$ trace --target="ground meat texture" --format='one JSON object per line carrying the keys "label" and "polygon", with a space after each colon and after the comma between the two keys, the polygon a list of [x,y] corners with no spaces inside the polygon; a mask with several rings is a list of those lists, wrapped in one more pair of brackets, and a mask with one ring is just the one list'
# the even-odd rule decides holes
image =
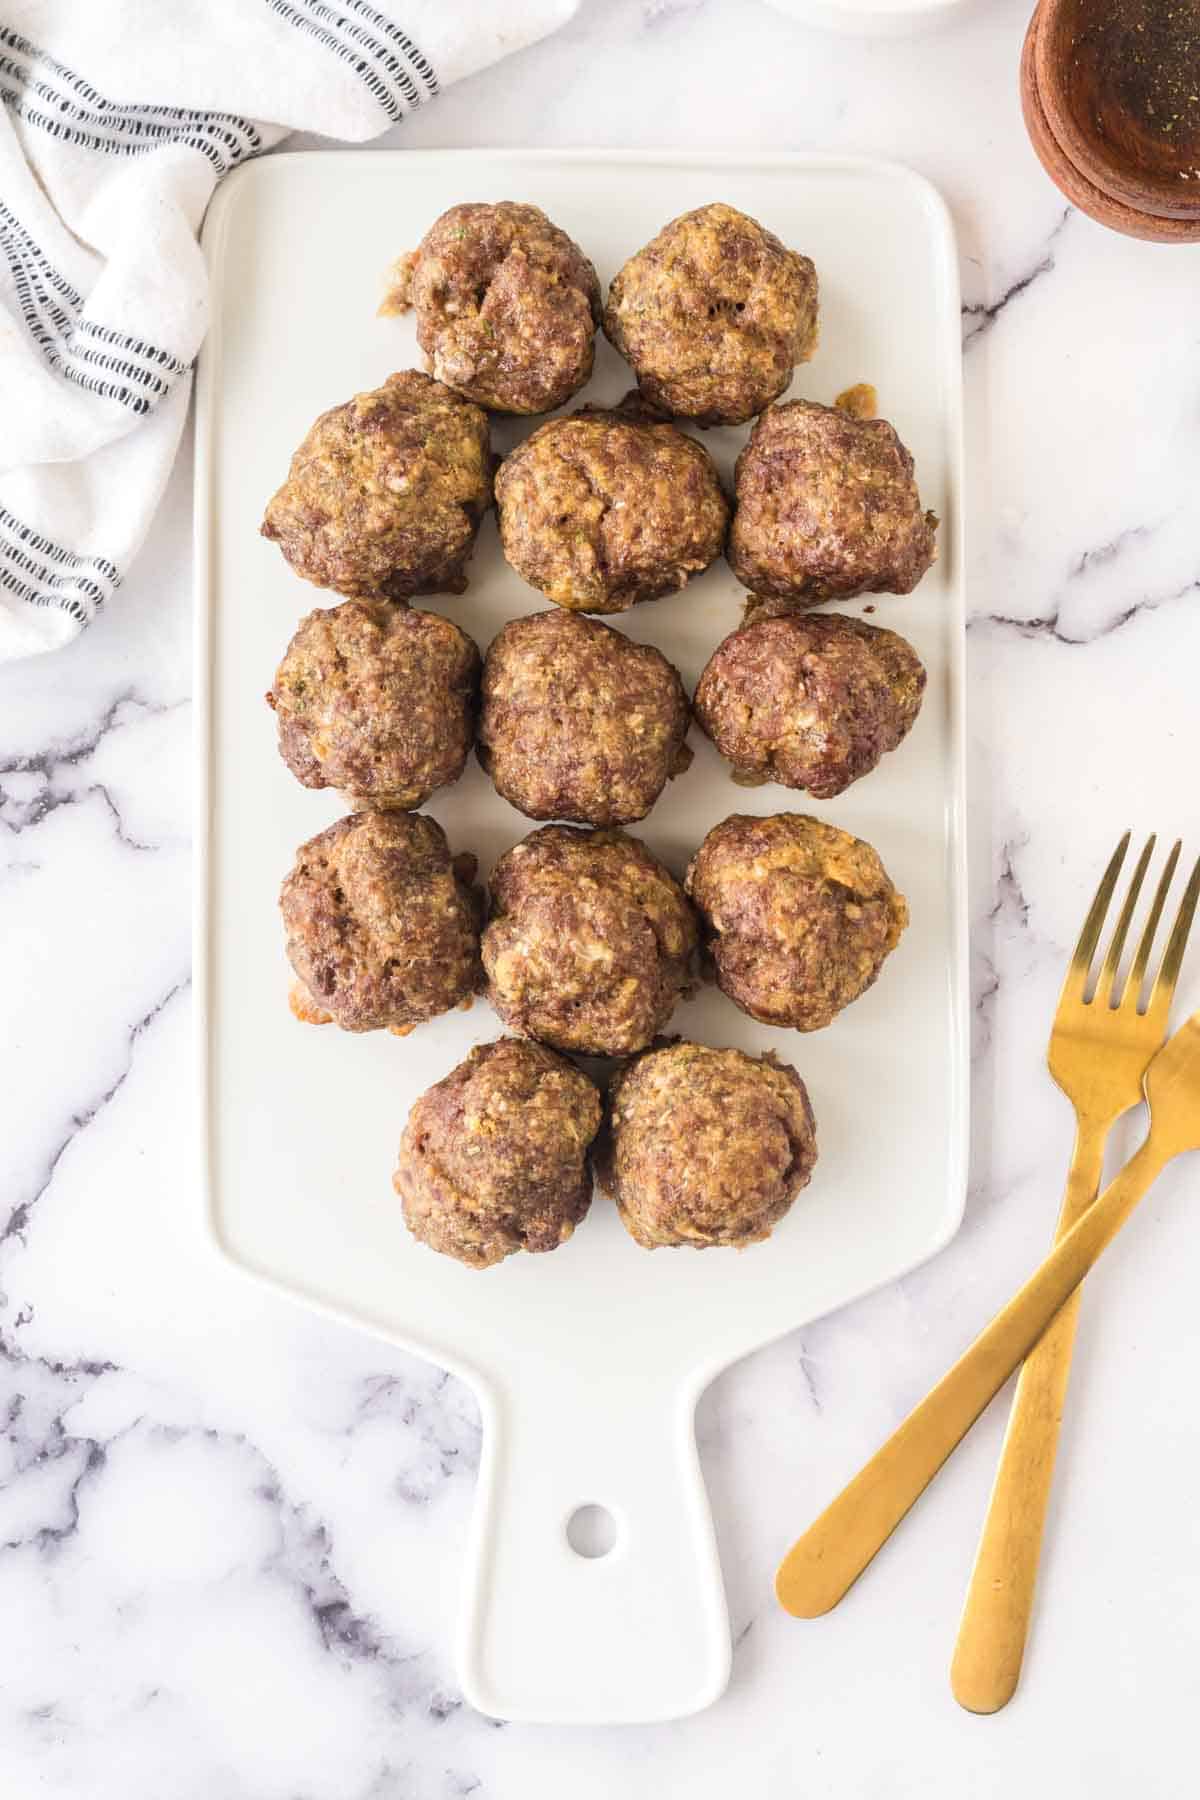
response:
{"label": "ground meat texture", "polygon": [[423,1095],[412,1108],[402,1139],[394,1185],[402,1200],[406,1224],[417,1240],[476,1269],[488,1268],[517,1251],[548,1252],[566,1241],[589,1208],[591,1193],[589,1150],[601,1121],[600,1097],[593,1083],[562,1058],[542,1046],[511,1038],[475,1048],[465,1061]]}
{"label": "ground meat texture", "polygon": [[852,617],[794,611],[780,616],[758,616],[727,637],[710,658],[695,692],[697,722],[733,766],[735,777],[765,779],[824,798],[835,796],[875,767],[882,755],[899,745],[917,717],[926,681],[925,669],[911,645],[900,635]]}
{"label": "ground meat texture", "polygon": [[280,897],[288,957],[309,999],[344,1029],[358,1032],[384,1028],[403,1031],[469,1000],[482,984],[479,957],[480,895],[473,889],[474,857],[452,858],[443,830],[429,817],[398,812],[361,812],[341,820],[301,846]]}
{"label": "ground meat texture", "polygon": [[280,665],[268,700],[277,714],[280,755],[305,787],[339,789],[351,805],[414,808],[461,775],[473,741],[480,666],[478,647],[454,623],[438,615],[394,605],[348,601],[333,609],[313,611],[302,621]]}
{"label": "ground meat texture", "polygon": [[436,221],[418,247],[398,268],[399,283],[388,303],[388,311],[415,309],[418,341],[436,378],[480,405],[502,413],[529,414],[551,411],[566,402],[592,375],[594,337],[602,312],[597,272],[575,242],[536,207],[507,201],[495,204],[473,203],[454,206]]}
{"label": "ground meat texture", "polygon": [[678,1000],[693,989],[698,932],[694,914],[679,884],[639,841],[615,829],[587,831],[553,825],[536,831],[500,858],[490,880],[492,915],[482,942],[491,1003],[510,1029],[562,1049],[590,1055],[626,1055],[645,1047],[665,1026]]}
{"label": "ground meat texture", "polygon": [[703,915],[718,986],[738,1007],[761,1023],[807,1031],[822,1028],[872,984],[908,922],[907,902],[895,889],[873,847],[848,833],[809,816],[786,813],[761,818],[735,815],[715,827],[704,840],[687,873],[686,888]]}
{"label": "ground meat texture", "polygon": [[309,581],[352,598],[406,599],[417,594],[462,592],[467,586],[465,568],[481,520],[492,499],[492,462],[486,413],[424,374],[411,370],[390,376],[383,386],[321,414],[292,458],[288,479],[268,503],[261,535],[276,542],[295,571]]}
{"label": "ground meat texture", "polygon": [[818,283],[812,260],[791,250],[755,220],[725,204],[716,203],[677,217],[624,266],[611,285],[604,317],[605,334],[634,369],[642,393],[669,412],[707,425],[743,423],[776,399],[788,388],[794,366],[811,358],[817,341]]}
{"label": "ground meat texture", "polygon": [[611,1084],[608,1125],[597,1158],[597,1171],[602,1187],[614,1199],[625,1227],[642,1247],[688,1245],[699,1248],[722,1245],[740,1247],[766,1239],[810,1178],[817,1156],[814,1118],[805,1085],[794,1069],[768,1053],[758,1060],[740,1051],[679,1042],[652,1049],[625,1066]]}
{"label": "ground meat texture", "polygon": [[853,418],[847,411],[801,400],[770,408],[758,421],[736,464],[736,507],[727,554],[736,575],[757,593],[813,603],[868,592],[909,593],[935,560],[937,515],[922,510],[911,456],[887,420]]}
{"label": "ground meat texture", "polygon": [[595,409],[543,424],[502,463],[495,482],[501,541],[505,556],[520,575],[558,605],[582,612],[614,613],[680,588],[721,554],[730,512],[709,452],[671,426]]}
{"label": "ground meat texture", "polygon": [[605,825],[637,821],[649,813],[667,781],[691,761],[684,741],[690,719],[687,696],[678,672],[655,647],[636,644],[606,625],[578,614],[552,610],[509,622],[491,644],[484,669],[478,756],[502,797],[529,817]]}

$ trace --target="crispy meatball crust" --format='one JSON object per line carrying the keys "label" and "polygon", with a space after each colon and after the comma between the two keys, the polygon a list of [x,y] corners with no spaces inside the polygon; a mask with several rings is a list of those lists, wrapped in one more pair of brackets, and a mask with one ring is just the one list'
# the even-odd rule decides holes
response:
{"label": "crispy meatball crust", "polygon": [[600,1096],[592,1082],[558,1055],[540,1045],[508,1038],[478,1047],[444,1079],[426,1091],[413,1106],[403,1135],[393,1185],[401,1198],[407,1227],[420,1242],[473,1268],[487,1268],[520,1251],[550,1252],[568,1239],[589,1208],[591,1193],[589,1150],[601,1122]]}
{"label": "crispy meatball crust", "polygon": [[741,1247],[767,1238],[809,1180],[818,1155],[814,1119],[805,1085],[795,1069],[768,1053],[758,1060],[736,1049],[720,1049],[679,1041],[646,1051],[618,1072],[611,1086],[607,1129],[598,1148],[597,1171],[602,1188],[615,1200],[621,1219],[635,1240],[648,1250],[664,1245]]}
{"label": "crispy meatball crust", "polygon": [[736,777],[765,779],[824,798],[834,797],[870,770],[906,736],[918,714],[926,682],[926,670],[910,644],[898,634],[846,616],[806,612],[754,617],[724,640],[707,663],[695,693],[695,714],[701,727],[732,765]]}
{"label": "crispy meatball crust", "polygon": [[492,462],[486,413],[425,374],[411,370],[391,375],[382,387],[359,395],[319,416],[292,459],[288,479],[268,503],[261,535],[277,543],[295,571],[309,581],[352,598],[406,599],[417,594],[462,592],[467,585],[465,569],[481,519],[492,501]]}
{"label": "crispy meatball crust", "polygon": [[844,410],[797,399],[771,408],[761,416],[738,458],[736,468],[736,508],[727,553],[734,572],[752,591],[813,604],[868,592],[909,593],[935,560],[937,516],[922,509],[910,454],[886,419],[857,419]]}
{"label": "crispy meatball crust", "polygon": [[335,608],[311,612],[300,624],[279,667],[268,700],[277,714],[280,755],[297,779],[308,788],[337,788],[353,806],[415,808],[461,775],[473,741],[481,657],[474,642],[451,621],[441,616],[396,605],[347,601]]}
{"label": "crispy meatball crust", "polygon": [[811,358],[817,340],[818,282],[812,260],[788,249],[758,222],[726,204],[715,203],[677,217],[623,266],[611,285],[604,316],[604,333],[632,366],[644,395],[671,413],[707,425],[744,423],[784,393],[795,365]]}
{"label": "crispy meatball crust", "polygon": [[428,354],[432,374],[465,397],[494,411],[526,415],[553,410],[569,399],[592,375],[594,335],[601,317],[601,294],[595,269],[574,241],[534,206],[507,201],[494,204],[471,203],[454,206],[434,223],[415,252],[401,264],[399,284],[388,310],[416,310],[418,344]]}
{"label": "crispy meatball crust", "polygon": [[474,857],[452,858],[444,834],[436,822],[424,815],[369,811],[345,817],[301,846],[279,896],[289,960],[312,1000],[346,1030],[359,1032],[388,1027],[402,1031],[467,1001],[482,986],[479,956],[480,895],[470,885],[474,878]]}
{"label": "crispy meatball crust", "polygon": [[709,832],[688,870],[685,887],[703,915],[718,986],[739,1008],[761,1023],[807,1031],[822,1028],[872,984],[908,922],[908,909],[870,844],[813,817],[787,813],[760,818],[734,814]]}
{"label": "crispy meatball crust", "polygon": [[713,460],[705,449],[670,425],[594,409],[543,424],[502,463],[495,482],[501,543],[507,560],[522,578],[565,609],[613,614],[680,588],[721,554],[730,512]]}
{"label": "crispy meatball crust", "polygon": [[646,1046],[667,1022],[678,1000],[693,990],[698,934],[695,916],[679,884],[640,841],[616,829],[589,831],[550,825],[534,832],[499,859],[490,881],[492,915],[483,937],[483,958],[492,1004],[510,1029],[563,1050],[592,1055],[626,1055]]}
{"label": "crispy meatball crust", "polygon": [[687,766],[691,758],[684,742],[689,722],[688,699],[678,672],[655,647],[636,644],[597,620],[556,609],[509,622],[492,643],[485,662],[478,756],[502,797],[529,817],[572,821],[600,826],[638,821],[650,811],[668,780]]}

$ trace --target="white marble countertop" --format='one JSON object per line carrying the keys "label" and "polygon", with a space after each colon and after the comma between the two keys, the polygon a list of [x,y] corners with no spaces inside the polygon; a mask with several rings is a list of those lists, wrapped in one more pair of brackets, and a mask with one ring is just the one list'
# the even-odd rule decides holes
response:
{"label": "white marble countertop", "polygon": [[[708,1392],[698,1420],[738,1643],[731,1691],[709,1714],[671,1725],[598,1731],[501,1726],[472,1714],[457,1695],[449,1647],[479,1439],[471,1398],[441,1372],[260,1292],[209,1259],[196,1206],[189,979],[190,461],[182,458],[147,550],[105,618],[66,652],[0,671],[0,1291],[0,1400],[8,1426],[0,1471],[0,1792],[112,1800],[596,1800],[725,1795],[998,1800],[1013,1794],[1177,1796],[1195,1787],[1191,1714],[1200,1655],[1199,1436],[1196,1163],[1169,1171],[1089,1286],[1032,1642],[1018,1699],[991,1721],[962,1714],[948,1693],[947,1664],[1004,1418],[995,1406],[842,1609],[817,1624],[788,1621],[770,1597],[777,1556],[984,1322],[1048,1242],[1069,1142],[1069,1113],[1039,1067],[1053,999],[1086,894],[1121,827],[1197,832],[1195,670],[1200,664],[1200,565],[1194,519],[1200,425],[1199,251],[1133,244],[1068,211],[1027,148],[1015,73],[1026,6],[998,0],[939,36],[865,42],[812,33],[750,0],[593,2],[563,35],[459,87],[391,135],[401,146],[520,144],[843,149],[897,157],[933,179],[952,206],[961,246],[968,415],[971,912],[976,1011],[972,1178],[965,1226],[951,1247],[914,1276],[746,1361]],[[1200,954],[1184,999],[1200,1002]]]}

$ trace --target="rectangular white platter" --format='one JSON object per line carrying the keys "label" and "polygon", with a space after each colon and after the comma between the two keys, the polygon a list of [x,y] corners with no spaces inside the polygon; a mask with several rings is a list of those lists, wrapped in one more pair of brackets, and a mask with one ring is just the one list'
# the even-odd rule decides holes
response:
{"label": "rectangular white platter", "polygon": [[[921,179],[893,165],[809,156],[689,156],[664,153],[406,153],[281,155],[245,166],[218,193],[204,230],[214,307],[197,390],[197,517],[200,828],[197,953],[208,1216],[218,1246],[241,1268],[458,1372],[475,1386],[485,1418],[485,1455],[459,1648],[460,1675],[470,1701],[497,1716],[590,1721],[675,1717],[711,1702],[728,1678],[728,1633],[709,1516],[696,1465],[692,1421],[696,1397],[717,1371],[749,1350],[907,1271],[944,1245],[960,1222],[965,1194],[968,1059],[963,806],[963,590],[959,306],[955,245],[943,203]],[[276,893],[297,845],[340,815],[337,797],[301,789],[278,759],[265,691],[298,619],[337,597],[306,586],[257,532],[264,506],[315,415],[406,366],[422,366],[412,320],[376,317],[389,265],[451,203],[509,198],[536,203],[580,242],[606,282],[672,216],[717,198],[742,208],[815,260],[821,281],[821,345],[790,391],[825,402],[864,379],[914,455],[923,502],[940,515],[938,562],[910,597],[876,596],[872,617],[909,637],[929,669],[925,707],[907,743],[833,803],[775,788],[741,789],[694,727],[695,763],[635,830],[679,875],[706,832],[730,812],[812,811],[870,840],[909,903],[913,922],[874,987],[824,1031],[806,1036],[755,1025],[712,988],[679,1009],[671,1029],[712,1044],[774,1050],[800,1068],[817,1113],[820,1159],[812,1182],[770,1240],[745,1252],[638,1249],[601,1195],[570,1243],[549,1257],[518,1256],[482,1275],[432,1253],[409,1238],[389,1182],[403,1121],[416,1095],[502,1028],[484,999],[400,1039],[300,1026],[290,1015]],[[609,622],[665,651],[691,690],[711,650],[739,622],[742,592],[723,560],[682,591]],[[452,616],[485,648],[501,624],[544,603],[503,561],[491,515],[482,527],[466,594],[420,601]],[[473,850],[484,872],[533,826],[501,801],[476,764],[429,805],[456,850]],[[565,1541],[565,1518],[589,1501],[610,1508],[617,1546],[602,1559],[580,1558]],[[615,401],[632,385],[628,368],[599,339],[595,375],[578,401]],[[727,479],[746,428],[704,434]],[[503,453],[537,423],[497,419],[493,439]]]}

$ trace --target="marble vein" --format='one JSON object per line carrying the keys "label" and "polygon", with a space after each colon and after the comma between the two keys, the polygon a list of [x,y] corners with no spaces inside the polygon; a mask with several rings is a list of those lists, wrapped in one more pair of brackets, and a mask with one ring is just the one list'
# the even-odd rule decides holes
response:
{"label": "marble vein", "polygon": [[164,704],[141,697],[133,687],[119,693],[107,706],[95,726],[77,734],[69,740],[53,740],[45,748],[0,759],[0,777],[15,772],[35,772],[51,779],[59,768],[75,766],[93,753],[110,733],[131,723],[131,716],[158,716],[191,704],[189,699]]}
{"label": "marble vein", "polygon": [[429,1383],[415,1384],[406,1378],[390,1374],[370,1376],[363,1382],[349,1432],[368,1421],[381,1419],[399,1423],[410,1437],[415,1435],[417,1454],[397,1468],[393,1491],[406,1503],[424,1507],[444,1483],[460,1475],[472,1480],[478,1469],[481,1444],[481,1430],[478,1415],[469,1393],[444,1371],[431,1371]]}
{"label": "marble vein", "polygon": [[995,1027],[995,1015],[1002,987],[1002,967],[1007,960],[1008,940],[1028,930],[1030,909],[1017,868],[1017,857],[1029,846],[1030,834],[1024,827],[1000,840],[992,902],[983,920],[972,933],[972,1065],[978,1064],[992,1049]]}
{"label": "marble vein", "polygon": [[1200,576],[1166,591],[1148,595],[1124,607],[1090,631],[1074,632],[1063,629],[1061,604],[1043,616],[1022,617],[1000,612],[975,612],[967,620],[967,633],[989,630],[1014,633],[1030,640],[1052,641],[1067,647],[1083,647],[1116,634],[1140,617],[1200,592]]}
{"label": "marble vein", "polygon": [[30,1355],[8,1338],[0,1334],[0,1390],[6,1394],[3,1433],[0,1442],[0,1554],[27,1550],[39,1557],[54,1558],[79,1531],[84,1492],[103,1472],[107,1454],[105,1444],[92,1436],[73,1432],[66,1423],[69,1410],[96,1382],[117,1371],[114,1364],[93,1358],[72,1362]]}
{"label": "marble vein", "polygon": [[988,916],[992,922],[1006,916],[1020,928],[1027,926],[1029,920],[1030,904],[1025,895],[1015,865],[1016,855],[1029,844],[1029,832],[1024,830],[1003,840],[999,854],[999,871],[996,884],[996,898]]}
{"label": "marble vein", "polygon": [[112,1101],[130,1075],[138,1042],[176,997],[190,988],[190,976],[183,976],[173,982],[145,1013],[126,1030],[124,1063],[114,1080],[80,1110],[71,1114],[68,1124],[49,1155],[42,1175],[34,1191],[14,1205],[0,1234],[0,1251],[6,1242],[15,1238],[24,1244],[32,1212],[49,1189],[61,1160],[77,1139]]}
{"label": "marble vein", "polygon": [[1037,261],[1011,283],[995,301],[963,304],[962,310],[963,318],[973,321],[962,337],[964,352],[977,340],[990,331],[1000,316],[1013,300],[1025,293],[1044,276],[1053,271],[1056,265],[1052,248],[1067,224],[1074,209],[1068,206],[1063,211],[1057,223],[1044,242]]}
{"label": "marble vein", "polygon": [[1075,561],[1070,571],[1070,579],[1075,580],[1086,575],[1099,566],[1110,564],[1122,556],[1131,545],[1144,543],[1155,532],[1156,526],[1140,523],[1123,529],[1107,541],[1084,550]]}
{"label": "marble vein", "polygon": [[254,1493],[276,1516],[279,1547],[268,1559],[267,1568],[298,1591],[323,1650],[344,1663],[371,1663],[385,1672],[389,1704],[402,1713],[415,1709],[433,1722],[442,1723],[463,1706],[461,1697],[441,1681],[426,1650],[407,1647],[374,1616],[358,1607],[336,1566],[333,1533],[305,1502],[291,1499],[281,1475],[261,1449],[241,1434],[208,1430],[202,1435],[248,1461],[254,1472]]}
{"label": "marble vein", "polygon": [[985,950],[976,950],[973,954],[974,975],[973,982],[973,1010],[972,1059],[973,1064],[987,1054],[991,1047],[994,1029],[994,1013],[1001,987],[1001,977],[994,958]]}
{"label": "marble vein", "polygon": [[36,829],[61,808],[78,806],[97,796],[109,813],[117,840],[131,850],[142,852],[159,850],[160,845],[137,837],[128,829],[110,784],[100,780],[71,781],[70,776],[92,757],[110,737],[144,720],[160,717],[191,705],[187,700],[161,704],[143,698],[131,689],[122,692],[109,704],[95,725],[64,741],[55,741],[33,752],[19,752],[0,758],[0,823],[12,837]]}
{"label": "marble vein", "polygon": [[813,1359],[806,1351],[803,1341],[798,1345],[798,1362],[803,1381],[814,1412],[819,1415],[823,1410],[822,1402],[815,1377]]}

